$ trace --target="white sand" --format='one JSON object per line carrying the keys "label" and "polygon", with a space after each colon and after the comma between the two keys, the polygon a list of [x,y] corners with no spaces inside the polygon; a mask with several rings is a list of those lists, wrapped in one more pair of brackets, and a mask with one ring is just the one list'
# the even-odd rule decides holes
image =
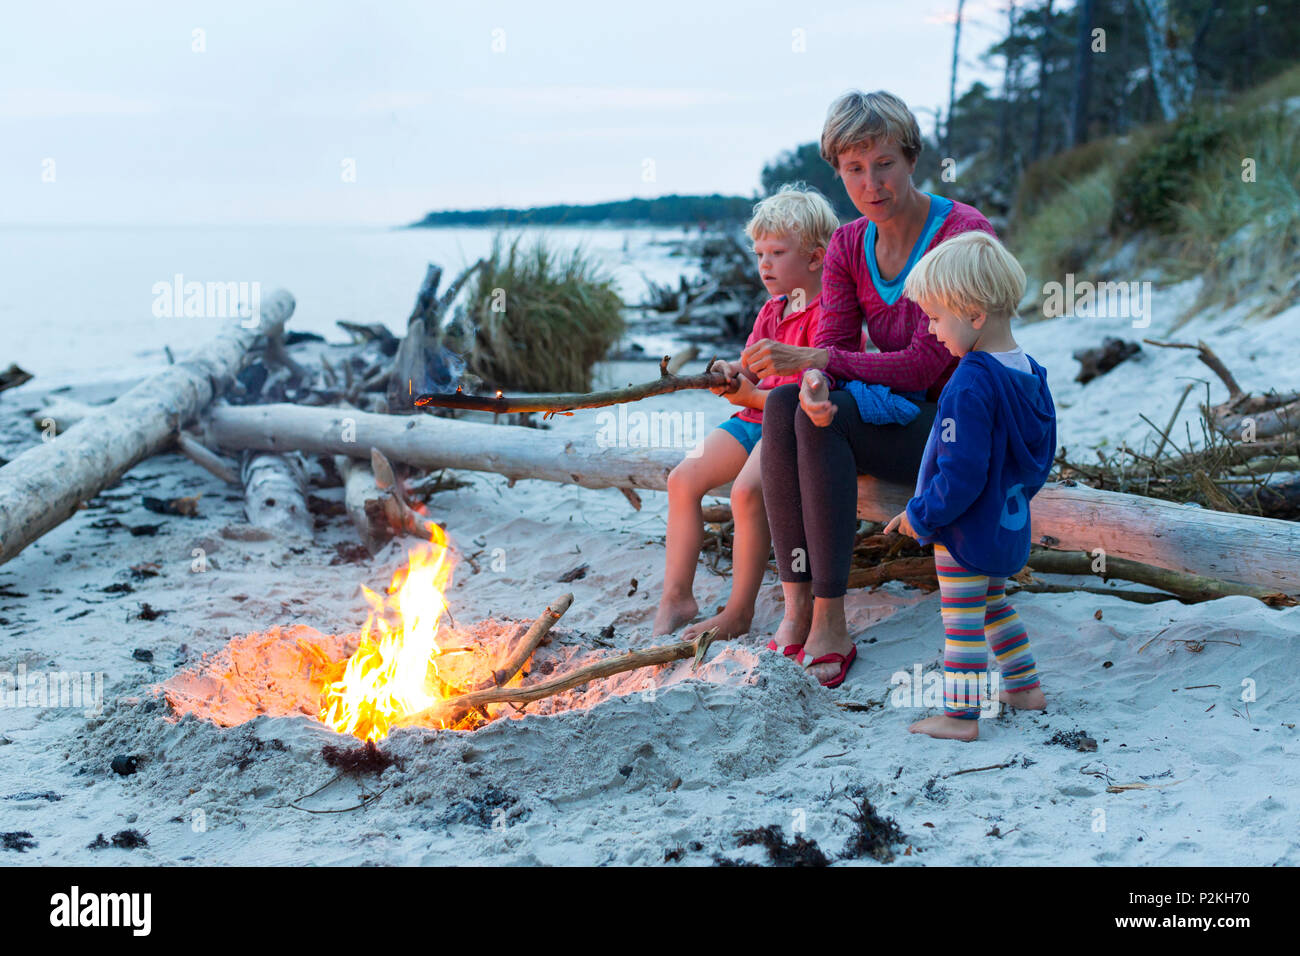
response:
{"label": "white sand", "polygon": [[[346,518],[331,519],[302,554],[279,543],[226,540],[220,530],[243,521],[240,500],[184,458],[166,455],[137,467],[123,483],[0,569],[1,608],[0,670],[105,671],[107,705],[97,718],[70,707],[0,709],[0,831],[29,831],[38,845],[24,854],[0,850],[6,864],[663,863],[666,849],[683,847],[682,865],[711,863],[714,856],[761,861],[761,848],[736,849],[733,831],[776,823],[838,854],[849,832],[843,788],[854,784],[907,834],[895,864],[1300,864],[1299,609],[1275,611],[1247,598],[1143,606],[1104,596],[1023,594],[1014,599],[1034,642],[1050,709],[981,721],[979,742],[962,744],[909,735],[905,727],[925,711],[889,705],[890,675],[938,665],[942,640],[937,597],[894,585],[846,601],[860,654],[843,688],[827,692],[777,655],[758,653],[780,618],[779,585],[768,575],[751,636],[716,648],[697,674],[685,662],[596,684],[522,717],[501,719],[474,733],[402,730],[382,746],[404,763],[360,784],[337,776],[319,755],[323,743],[349,743],[307,716],[262,717],[226,730],[191,716],[175,724],[148,688],[241,635],[295,625],[338,636],[355,633],[367,615],[359,584],[381,590],[405,556],[393,545],[369,565],[331,564],[334,543],[355,540]],[[665,495],[646,492],[638,514],[619,493],[468,474],[471,486],[435,495],[430,506],[463,554],[481,551],[479,574],[460,564],[449,599],[458,624],[532,617],[565,590],[576,596],[529,680],[646,640],[662,580]],[[1048,369],[1061,416],[1061,442],[1071,447],[1142,440],[1141,412],[1163,425],[1187,375],[1207,377],[1190,353],[1152,350],[1083,388],[1068,352],[1109,334],[1165,336],[1160,314],[1150,329],[1135,331],[1124,321],[1063,319],[1024,328],[1019,339]],[[1181,340],[1209,339],[1246,388],[1300,386],[1300,308],[1269,321],[1220,330],[1207,318],[1172,335]],[[32,437],[18,416],[39,394],[29,386],[0,396],[1,453],[11,456]],[[143,510],[139,497],[202,493],[199,519],[164,518]],[[705,392],[656,399],[651,408],[704,413],[711,427],[731,408]],[[148,848],[87,850],[91,840],[131,827],[147,834]],[[696,579],[702,609],[723,603],[729,582],[702,565]],[[580,415],[556,422],[556,434],[594,443],[594,418]],[[104,517],[162,526],[155,538],[90,527]],[[1077,730],[1096,739],[1095,753],[1046,742]],[[114,755],[139,755],[139,772],[121,777],[108,768]],[[205,547],[214,565],[203,574],[190,571],[193,547]],[[132,581],[128,567],[157,562],[159,576]],[[137,619],[143,601],[169,613],[151,622]],[[591,570],[570,585],[556,578],[584,562]],[[1146,783],[1150,788],[1108,794],[1106,784]],[[614,650],[599,645],[600,631],[612,623]],[[103,587],[126,581],[134,593],[103,593]],[[153,664],[132,660],[136,647],[154,652]],[[1255,702],[1242,702],[1245,681],[1254,681]],[[959,775],[954,772],[996,764],[1005,768]],[[505,569],[489,566],[499,547]]]}

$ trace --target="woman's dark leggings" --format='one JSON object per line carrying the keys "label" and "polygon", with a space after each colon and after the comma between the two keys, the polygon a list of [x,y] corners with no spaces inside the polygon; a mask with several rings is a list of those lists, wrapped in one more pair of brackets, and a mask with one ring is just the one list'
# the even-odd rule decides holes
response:
{"label": "woman's dark leggings", "polygon": [[799,405],[799,385],[790,383],[771,390],[764,405],[761,462],[763,492],[780,579],[784,582],[812,582],[813,597],[834,598],[845,595],[856,531],[857,475],[868,474],[885,481],[914,486],[937,407],[935,403],[921,403],[918,415],[908,426],[864,424],[854,399],[847,391],[836,390],[828,396],[838,408],[828,427],[816,427]]}

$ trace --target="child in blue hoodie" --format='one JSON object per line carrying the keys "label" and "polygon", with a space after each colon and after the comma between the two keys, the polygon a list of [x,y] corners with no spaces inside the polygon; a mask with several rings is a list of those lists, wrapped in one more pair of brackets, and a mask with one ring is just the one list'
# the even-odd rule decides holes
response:
{"label": "child in blue hoodie", "polygon": [[945,714],[914,722],[910,731],[943,738],[970,740],[977,738],[981,691],[986,681],[990,645],[1001,669],[1001,702],[1020,709],[1045,709],[1045,701],[1025,629],[1005,595],[1005,579],[1023,569],[1030,549],[1029,501],[1047,480],[1056,451],[1055,411],[1043,368],[1016,345],[1009,322],[1025,290],[1025,274],[1015,258],[991,235],[972,230],[941,243],[916,263],[903,290],[930,318],[929,329],[960,362],[939,397],[938,410],[923,456],[914,496],[884,530],[896,530],[933,545],[946,636],[944,659]]}

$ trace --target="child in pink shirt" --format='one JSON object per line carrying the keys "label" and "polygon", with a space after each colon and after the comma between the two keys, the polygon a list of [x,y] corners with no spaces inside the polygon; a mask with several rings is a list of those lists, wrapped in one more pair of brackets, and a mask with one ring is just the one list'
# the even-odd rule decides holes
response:
{"label": "child in pink shirt", "polygon": [[[718,628],[718,639],[730,639],[748,631],[771,545],[763,499],[759,460],[763,405],[771,388],[800,380],[802,372],[760,379],[739,361],[715,363],[714,369],[727,375],[730,387],[712,390],[741,409],[710,433],[698,448],[671,472],[668,479],[669,506],[664,588],[653,626],[654,635],[669,634],[696,618],[699,609],[692,590],[702,542],[702,497],[711,489],[732,481],[731,502],[734,522],[732,591],[723,611],[690,627],[684,636],[688,640],[707,628]],[[811,346],[816,335],[820,309],[822,261],[831,236],[839,225],[828,202],[815,190],[789,185],[757,204],[746,231],[753,242],[759,274],[772,297],[760,310],[746,345],[766,339],[793,345]]]}

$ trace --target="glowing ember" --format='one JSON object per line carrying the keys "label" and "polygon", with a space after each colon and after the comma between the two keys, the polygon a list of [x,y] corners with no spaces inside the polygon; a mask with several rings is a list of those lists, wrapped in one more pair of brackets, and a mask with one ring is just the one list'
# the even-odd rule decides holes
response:
{"label": "glowing ember", "polygon": [[[371,611],[361,636],[361,644],[348,661],[341,679],[324,686],[319,719],[337,731],[370,741],[384,740],[396,718],[423,710],[443,698],[445,683],[438,677],[436,658],[441,652],[435,638],[441,616],[446,609],[443,591],[451,575],[447,542],[440,529],[434,526],[434,540],[425,548],[410,551],[407,568],[397,570],[387,592],[397,598],[391,603],[363,586]],[[395,609],[401,625],[391,627],[386,617]]]}

